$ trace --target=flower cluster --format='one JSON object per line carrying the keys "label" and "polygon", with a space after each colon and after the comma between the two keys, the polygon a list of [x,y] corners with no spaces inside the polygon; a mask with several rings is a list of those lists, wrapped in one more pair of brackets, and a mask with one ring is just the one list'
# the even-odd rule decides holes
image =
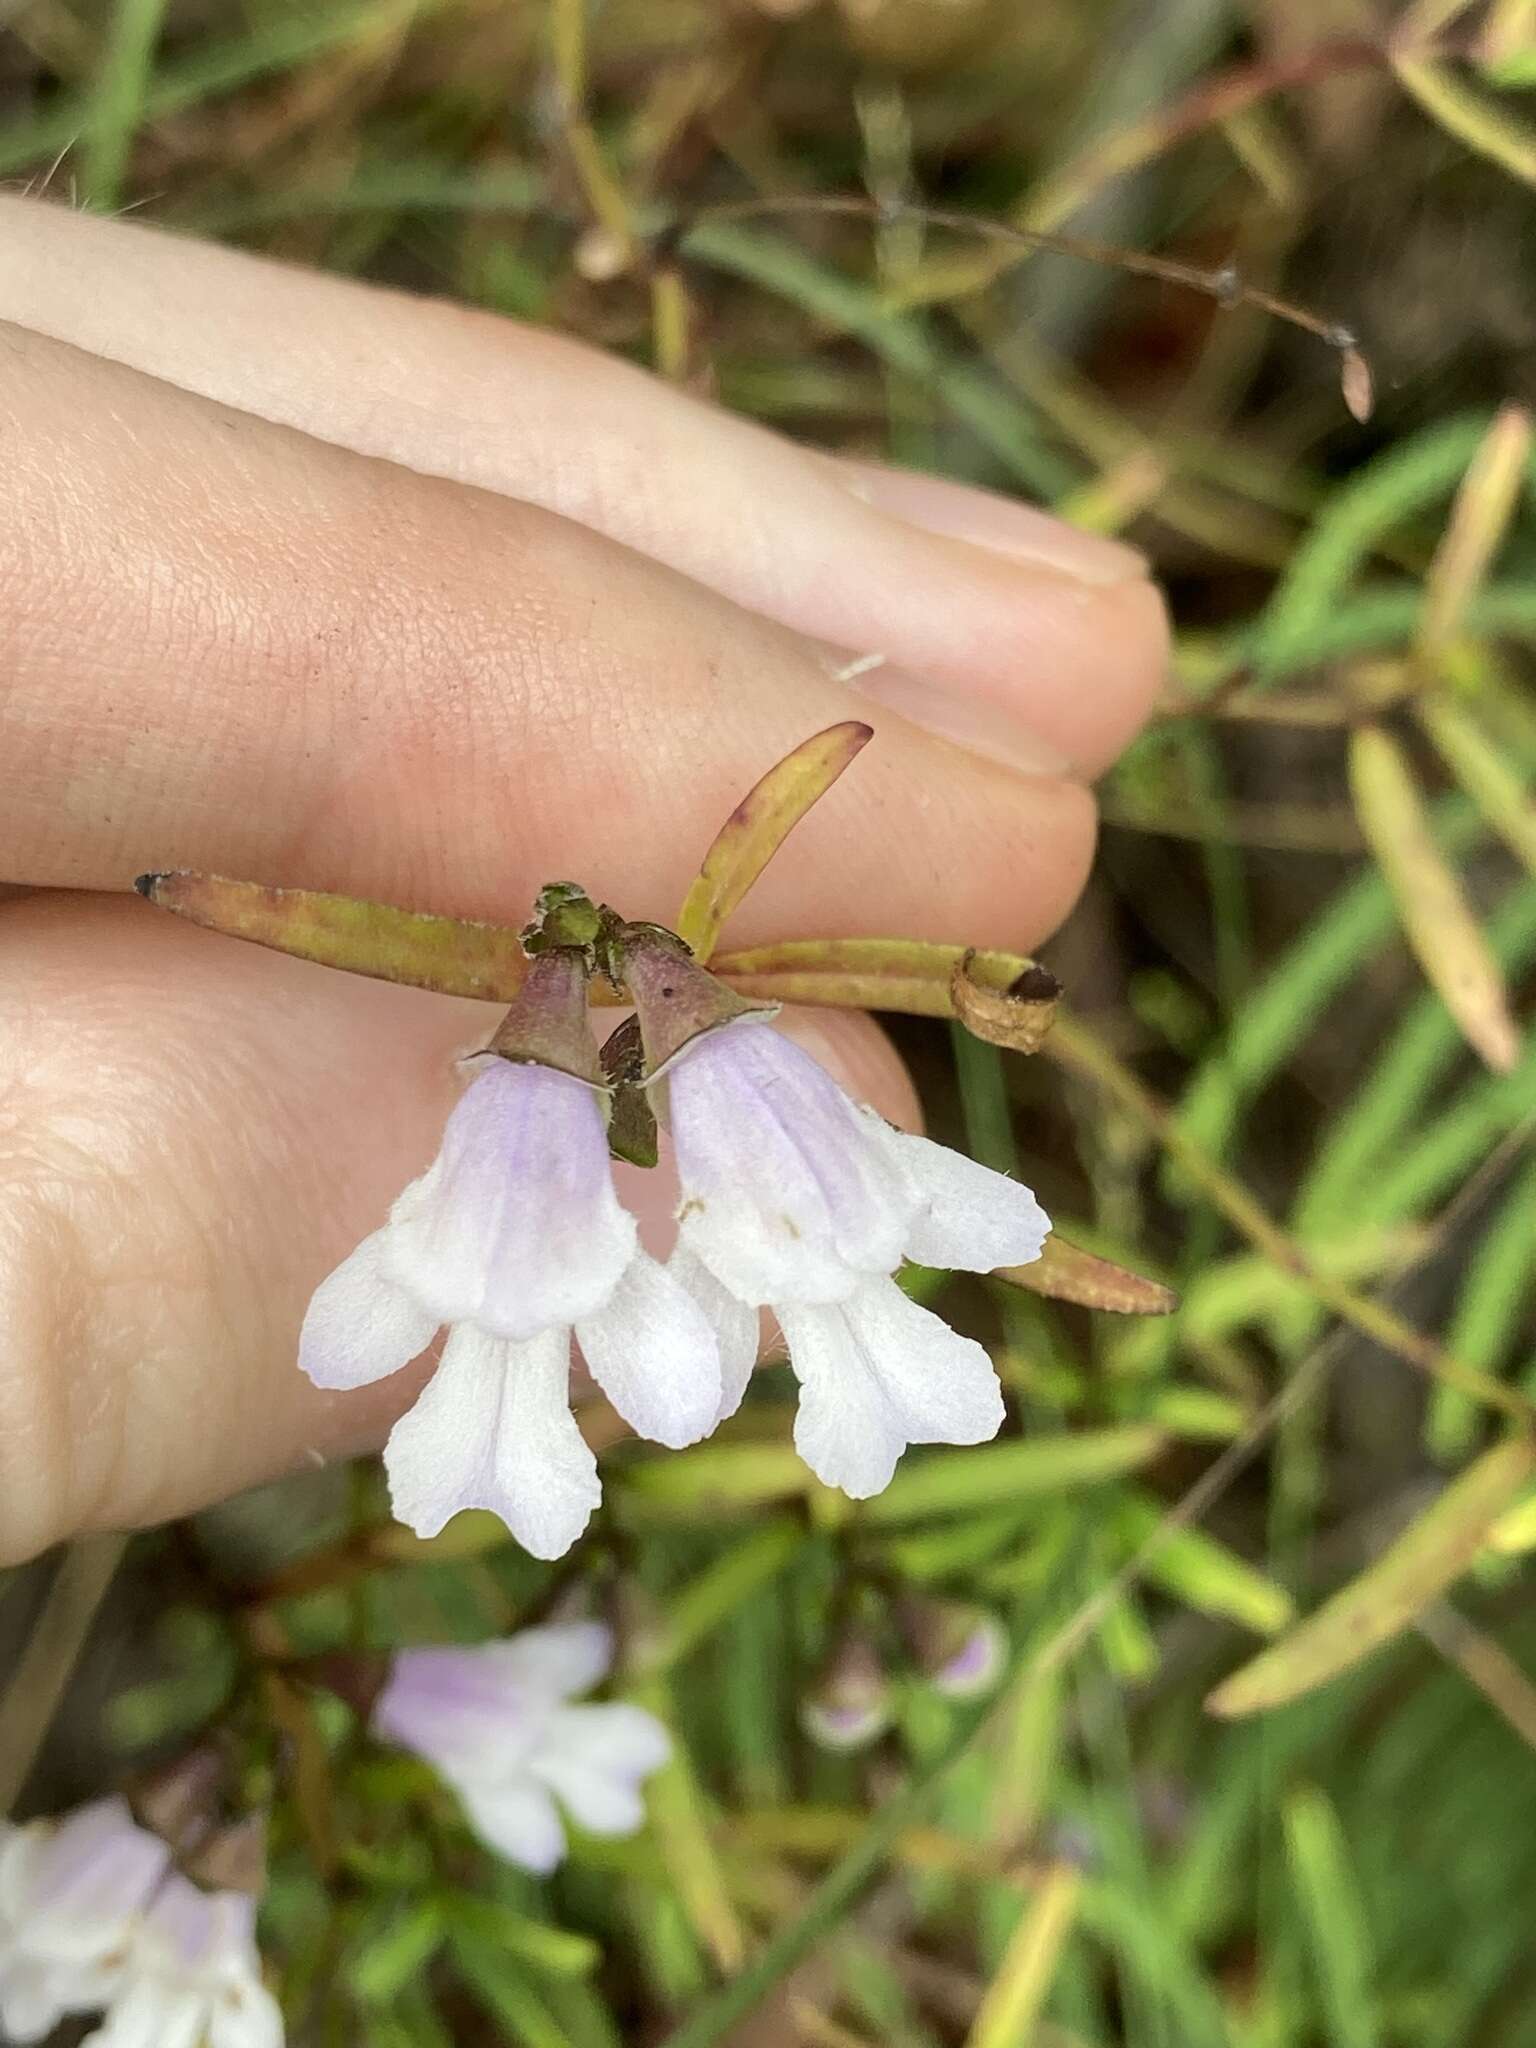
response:
{"label": "flower cluster", "polygon": [[173,1867],[166,1843],[137,1826],[124,1800],[109,1798],[80,1809],[62,1821],[0,1826],[0,2038],[19,2044],[42,2042],[65,2017],[105,2011],[103,2024],[84,2038],[96,2048],[281,2048],[284,2030],[277,2006],[262,1984],[254,1937],[255,1901],[241,1892],[205,1891]]}
{"label": "flower cluster", "polygon": [[573,948],[537,955],[520,998],[450,1118],[438,1158],[397,1200],[388,1219],[316,1291],[301,1336],[301,1366],[320,1387],[354,1388],[402,1369],[446,1325],[448,1333],[433,1379],[390,1437],[385,1460],[396,1514],[421,1534],[435,1534],[460,1507],[492,1508],[535,1556],[557,1557],[577,1539],[601,1495],[594,1460],[569,1411],[572,1336],[617,1412],[642,1436],[675,1448],[702,1439],[740,1404],[757,1352],[761,1309],[776,1317],[802,1390],[794,1441],[819,1479],[859,1499],[882,1491],[909,1443],[986,1441],[1004,1418],[999,1382],[985,1350],[912,1301],[893,1277],[904,1259],[980,1272],[1037,1258],[1050,1226],[1029,1189],[928,1140],[896,1131],[849,1097],[813,1059],[771,1026],[772,1008],[736,999],[662,934],[646,933],[624,954],[624,974],[640,1018],[647,1098],[671,1134],[681,1186],[677,1245],[665,1266],[647,1256],[614,1187],[606,1127],[609,1087],[586,1032],[586,968]]}
{"label": "flower cluster", "polygon": [[427,1759],[454,1788],[476,1833],[495,1853],[536,1874],[546,1875],[561,1861],[567,1844],[556,1800],[588,1834],[623,1837],[636,1831],[644,1820],[639,1785],[668,1759],[671,1744],[658,1720],[629,1703],[570,1704],[606,1676],[613,1656],[610,1632],[598,1623],[567,1623],[527,1629],[509,1639],[466,1648],[421,1648],[398,1653],[373,1713],[374,1733]]}

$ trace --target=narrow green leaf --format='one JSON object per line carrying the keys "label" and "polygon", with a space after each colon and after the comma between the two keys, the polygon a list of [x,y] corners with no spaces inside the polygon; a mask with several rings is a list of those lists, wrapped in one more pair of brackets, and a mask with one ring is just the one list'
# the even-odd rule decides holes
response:
{"label": "narrow green leaf", "polygon": [[[143,96],[141,122],[150,122],[193,108],[255,80],[292,71],[334,49],[354,47],[401,20],[404,15],[428,11],[421,0],[366,0],[357,7],[333,5],[278,10],[258,30],[243,29],[218,42],[197,44],[183,60],[164,66]],[[83,93],[54,101],[32,119],[11,121],[0,139],[0,177],[34,164],[49,162],[76,144],[92,118],[92,89]]]}
{"label": "narrow green leaf", "polygon": [[590,1974],[602,1960],[599,1946],[586,1936],[528,1916],[498,1901],[458,1892],[443,1902],[445,1922],[454,1937],[517,1959],[536,1970],[557,1977],[582,1977]]}
{"label": "narrow green leaf", "polygon": [[845,721],[809,738],[771,768],[739,802],[717,834],[682,905],[675,929],[702,964],[712,957],[722,927],[796,825],[837,780],[873,735],[872,727],[857,721]]}
{"label": "narrow green leaf", "polygon": [[[1499,1370],[1536,1277],[1531,1248],[1536,1229],[1536,1161],[1534,1157],[1516,1177],[1498,1212],[1472,1254],[1446,1341],[1454,1355],[1482,1372]],[[1458,1389],[1441,1382],[1434,1389],[1425,1438],[1433,1455],[1446,1462],[1466,1454],[1477,1426],[1480,1409]]]}
{"label": "narrow green leaf", "polygon": [[81,140],[80,188],[83,204],[107,213],[120,206],[123,180],[133,140],[144,119],[145,100],[167,0],[115,0],[104,47],[96,69],[91,107]]}
{"label": "narrow green leaf", "polygon": [[650,1512],[706,1521],[712,1515],[745,1512],[772,1501],[804,1494],[811,1482],[806,1468],[790,1443],[709,1444],[666,1458],[636,1463],[622,1474],[622,1499]]}
{"label": "narrow green leaf", "polygon": [[1291,1594],[1207,1533],[1191,1526],[1158,1534],[1166,1514],[1162,1503],[1140,1494],[1129,1494],[1116,1510],[1116,1519],[1132,1552],[1148,1547],[1141,1575],[1188,1605],[1208,1613],[1233,1619],[1262,1634],[1274,1635],[1295,1617]]}
{"label": "narrow green leaf", "polygon": [[1397,1635],[1465,1569],[1485,1541],[1490,1528],[1536,1472],[1536,1451],[1530,1438],[1518,1435],[1506,1438],[1465,1470],[1380,1558],[1285,1637],[1219,1685],[1206,1700],[1210,1712],[1233,1718],[1271,1709],[1321,1686]]}
{"label": "narrow green leaf", "polygon": [[1021,1499],[1087,1488],[1146,1464],[1162,1450],[1167,1439],[1161,1430],[1136,1423],[1102,1430],[1042,1435],[910,1459],[883,1493],[862,1504],[862,1519],[869,1524],[899,1523],[979,1508],[1006,1507]]}
{"label": "narrow green leaf", "polygon": [[1466,414],[1437,424],[1375,458],[1327,499],[1310,534],[1296,553],[1259,626],[1253,653],[1262,681],[1273,681],[1318,657],[1312,640],[1347,590],[1349,582],[1374,543],[1415,512],[1453,490],[1473,458],[1488,428],[1488,413]]}
{"label": "narrow green leaf", "polygon": [[510,1003],[520,990],[528,965],[516,932],[497,925],[414,912],[332,893],[280,888],[186,871],[142,875],[135,886],[146,899],[203,927],[331,967],[446,994]]}
{"label": "narrow green leaf", "polygon": [[569,2037],[513,1962],[497,1944],[466,1928],[456,1926],[450,1938],[453,1957],[463,1979],[489,2013],[508,2031],[507,2039],[522,2048],[574,2048]]}
{"label": "narrow green leaf", "polygon": [[730,223],[708,222],[691,231],[685,245],[689,256],[754,283],[800,307],[818,322],[839,326],[865,344],[875,356],[920,388],[929,390],[1034,495],[1052,503],[1079,481],[1080,472],[1045,443],[1016,391],[1005,388],[989,369],[977,369],[940,351],[923,322],[894,313],[875,292],[819,262],[790,240]]}
{"label": "narrow green leaf", "polygon": [[786,1518],[772,1521],[737,1541],[665,1602],[660,1637],[644,1664],[647,1671],[664,1671],[682,1659],[791,1562],[807,1540],[806,1530],[796,1522]]}
{"label": "narrow green leaf", "polygon": [[443,1912],[434,1899],[401,1904],[393,1901],[365,1926],[349,1950],[346,1966],[350,1990],[365,2003],[384,2004],[396,1997],[403,1987],[424,1973],[444,1936]]}
{"label": "narrow green leaf", "polygon": [[1288,1797],[1282,1810],[1286,1850],[1292,1881],[1302,1910],[1319,1983],[1330,2048],[1374,2048],[1379,2039],[1370,1984],[1370,1951],[1358,1883],[1351,1869],[1345,1838],[1336,1811],[1324,1792],[1314,1787],[1303,1787]]}

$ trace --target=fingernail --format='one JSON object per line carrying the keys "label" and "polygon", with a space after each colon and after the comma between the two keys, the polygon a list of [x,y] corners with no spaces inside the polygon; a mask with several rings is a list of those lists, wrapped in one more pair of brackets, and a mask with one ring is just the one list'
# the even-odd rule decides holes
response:
{"label": "fingernail", "polygon": [[958,540],[1024,563],[1055,569],[1086,583],[1108,585],[1145,577],[1149,568],[1142,554],[1124,543],[1070,527],[1041,510],[984,489],[926,475],[838,457],[835,462],[846,486],[871,507],[927,531]]}
{"label": "fingernail", "polygon": [[849,664],[835,672],[850,688],[942,738],[985,757],[1030,774],[1059,776],[1073,773],[1071,761],[1000,700],[949,691],[882,661]]}

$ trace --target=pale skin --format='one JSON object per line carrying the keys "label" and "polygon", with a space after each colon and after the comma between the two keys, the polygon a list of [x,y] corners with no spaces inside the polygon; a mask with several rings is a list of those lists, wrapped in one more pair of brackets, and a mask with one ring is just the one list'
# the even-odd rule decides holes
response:
{"label": "pale skin", "polygon": [[[841,933],[909,935],[1031,949],[1066,915],[1092,859],[1095,811],[1088,787],[1149,714],[1167,659],[1163,610],[1137,556],[999,498],[806,452],[562,338],[18,198],[0,198],[0,764],[0,1562],[85,1530],[138,1525],[188,1511],[303,1462],[376,1446],[424,1370],[354,1395],[318,1394],[295,1369],[296,1332],[310,1292],[430,1158],[459,1082],[454,1062],[495,1026],[484,1008],[329,972],[186,927],[130,894],[137,872],[178,865],[520,923],[540,882],[571,875],[633,916],[668,920],[724,812],[779,754],[837,719],[866,718],[877,738],[776,861],[730,926],[730,943]],[[869,1020],[823,1011],[786,1022],[850,1089],[898,1121],[916,1121],[909,1083]],[[867,653],[884,661],[850,683],[838,671]]]}

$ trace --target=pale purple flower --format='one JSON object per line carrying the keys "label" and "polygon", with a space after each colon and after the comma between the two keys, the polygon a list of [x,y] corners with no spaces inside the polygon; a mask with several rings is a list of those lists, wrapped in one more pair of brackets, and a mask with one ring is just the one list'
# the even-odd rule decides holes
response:
{"label": "pale purple flower", "polygon": [[411,1412],[395,1425],[385,1455],[395,1513],[421,1535],[433,1535],[463,1507],[492,1508],[534,1556],[557,1558],[578,1538],[601,1495],[594,1458],[570,1414],[569,1381],[573,1330],[597,1383],[637,1434],[677,1447],[709,1433],[720,1406],[718,1349],[708,1319],[678,1280],[638,1248],[635,1223],[615,1194],[599,1093],[584,1082],[555,1068],[496,1057],[473,1080],[451,1114],[437,1159],[396,1201],[388,1219],[320,1285],[304,1321],[299,1363],[319,1387],[356,1388],[397,1372],[422,1351],[442,1324],[450,1330],[436,1373]]}
{"label": "pale purple flower", "polygon": [[1008,1637],[1002,1625],[995,1616],[977,1610],[972,1625],[955,1649],[936,1664],[931,1675],[935,1689],[948,1698],[965,1701],[982,1697],[996,1686],[1005,1666],[1008,1649]]}
{"label": "pale purple flower", "polygon": [[892,1724],[894,1699],[888,1676],[872,1644],[862,1634],[852,1633],[838,1643],[814,1690],[802,1701],[799,1718],[803,1730],[819,1748],[848,1754],[868,1747],[880,1738]]}
{"label": "pale purple flower", "polygon": [[254,1938],[254,1901],[239,1893],[205,1893],[172,1868],[166,1844],[136,1825],[124,1800],[112,1798],[84,1807],[60,1822],[0,1827],[0,2035],[17,2044],[40,2042],[63,2017],[106,2009],[103,2024],[86,2038],[98,2048],[281,2048],[283,2029],[277,2006],[263,1986]]}
{"label": "pale purple flower", "polygon": [[699,1034],[661,1072],[682,1187],[678,1248],[669,1267],[710,1316],[720,1341],[724,1415],[739,1403],[755,1352],[758,1307],[770,1306],[779,1320],[802,1391],[794,1441],[821,1480],[859,1498],[881,1492],[907,1444],[925,1442],[974,1443],[994,1436],[1004,1416],[998,1378],[983,1348],[910,1300],[891,1277],[903,1259],[981,1272],[1038,1258],[1050,1225],[1028,1188],[937,1144],[896,1130],[849,1098],[812,1058],[755,1014]]}
{"label": "pale purple flower", "polygon": [[571,1704],[605,1677],[612,1662],[612,1635],[601,1623],[540,1626],[483,1646],[412,1649],[398,1653],[372,1718],[376,1733],[428,1760],[457,1792],[474,1831],[495,1853],[536,1874],[549,1874],[565,1856],[566,1836],[556,1801],[589,1833],[606,1836],[632,1835],[644,1822],[640,1785],[670,1754],[669,1738],[654,1716],[632,1703]]}

